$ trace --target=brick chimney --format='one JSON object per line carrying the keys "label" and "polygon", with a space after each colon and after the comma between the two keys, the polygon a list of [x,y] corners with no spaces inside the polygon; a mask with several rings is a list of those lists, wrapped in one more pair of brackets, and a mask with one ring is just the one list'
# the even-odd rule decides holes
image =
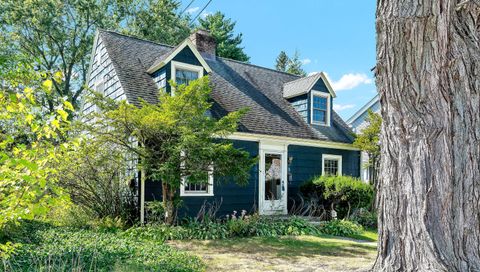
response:
{"label": "brick chimney", "polygon": [[196,47],[198,51],[204,55],[204,57],[211,58],[215,58],[216,52],[216,44],[215,37],[211,36],[209,32],[205,30],[200,29],[191,34],[189,38]]}

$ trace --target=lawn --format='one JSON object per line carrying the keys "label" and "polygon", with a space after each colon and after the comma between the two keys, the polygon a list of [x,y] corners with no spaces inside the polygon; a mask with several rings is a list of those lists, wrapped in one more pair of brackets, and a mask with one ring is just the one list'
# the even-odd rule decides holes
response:
{"label": "lawn", "polygon": [[370,242],[376,239],[376,233],[372,231],[366,231],[360,237],[367,238],[371,241],[360,241],[347,238],[328,236],[287,236],[275,238],[267,237],[239,238],[231,239],[202,241],[198,240],[182,241],[169,241],[168,244],[179,249],[199,257],[207,264],[207,271],[365,271],[372,266],[376,256],[376,242]]}

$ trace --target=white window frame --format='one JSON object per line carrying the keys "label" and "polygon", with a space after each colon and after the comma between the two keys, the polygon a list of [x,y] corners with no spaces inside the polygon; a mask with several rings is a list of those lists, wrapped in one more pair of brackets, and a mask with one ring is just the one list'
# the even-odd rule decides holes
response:
{"label": "white window frame", "polygon": [[325,160],[337,160],[338,162],[338,171],[337,176],[342,176],[342,156],[340,155],[326,154],[322,154],[322,176],[325,175]]}
{"label": "white window frame", "polygon": [[[206,192],[200,191],[202,192],[190,191],[186,191],[185,188],[186,177],[181,177],[180,196],[214,196],[214,190],[213,185],[214,187],[214,182],[213,171],[214,173],[213,165],[211,165],[208,170],[208,174],[207,183],[208,183]],[[182,161],[182,166],[183,168],[184,164]],[[184,154],[182,151],[182,155]]]}
{"label": "white window frame", "polygon": [[[171,61],[171,81],[172,79],[175,83],[176,81],[176,71],[180,69],[183,70],[187,70],[193,72],[197,72],[198,74],[198,78],[199,78],[203,77],[203,70],[204,70],[203,66],[199,66],[185,63],[175,61]],[[172,86],[171,91],[172,95],[174,95],[174,89]]]}
{"label": "white window frame", "polygon": [[[311,91],[310,112],[310,120],[312,124],[327,126],[330,126],[331,110],[331,94],[313,90]],[[314,110],[313,106],[314,100],[314,96],[320,96],[326,98],[327,98],[327,104],[326,119],[326,123],[318,122],[319,121],[314,121],[314,116],[313,114]]]}

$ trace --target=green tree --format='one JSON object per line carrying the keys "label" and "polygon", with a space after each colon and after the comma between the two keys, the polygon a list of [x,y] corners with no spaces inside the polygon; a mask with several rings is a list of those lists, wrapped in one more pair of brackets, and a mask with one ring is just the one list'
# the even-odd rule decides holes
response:
{"label": "green tree", "polygon": [[380,134],[381,130],[382,120],[380,115],[368,109],[368,115],[366,119],[367,125],[360,133],[356,138],[353,144],[359,148],[363,151],[367,153],[368,157],[368,163],[361,166],[369,169],[370,182],[375,185],[377,183],[379,167],[381,150],[380,149]]}
{"label": "green tree", "polygon": [[244,184],[248,181],[249,169],[256,160],[249,157],[249,153],[235,149],[231,143],[225,140],[226,136],[236,131],[238,122],[245,110],[232,112],[218,120],[214,119],[207,114],[212,104],[209,100],[210,89],[208,77],[204,77],[198,80],[193,81],[188,85],[177,85],[171,82],[175,95],[164,92],[159,92],[159,100],[157,104],[142,103],[140,108],[123,101],[119,102],[97,95],[93,102],[102,110],[96,113],[92,113],[94,122],[87,124],[87,130],[99,140],[126,147],[139,157],[142,180],[147,177],[151,180],[162,182],[162,198],[166,223],[172,224],[175,207],[174,202],[178,198],[177,192],[181,185],[183,176],[190,183],[196,184],[208,182],[208,172],[213,170],[215,177],[215,181],[224,181],[228,175],[237,183]]}
{"label": "green tree", "polygon": [[126,27],[121,31],[127,34],[169,45],[176,45],[188,37],[191,31],[189,23],[189,16],[184,16],[180,17],[178,13],[181,2],[174,0],[144,0],[136,5],[132,5],[128,8],[132,9],[126,21]]}
{"label": "green tree", "polygon": [[[41,85],[26,85],[26,73],[21,69],[22,73],[19,77],[22,81],[18,81],[11,77],[6,77],[0,86],[0,222],[0,233],[8,223],[13,223],[23,219],[32,219],[37,216],[45,215],[54,206],[60,201],[65,200],[65,196],[59,186],[56,177],[56,164],[65,150],[71,145],[62,140],[69,126],[68,115],[67,111],[73,110],[72,105],[66,100],[52,113],[44,114],[36,98],[39,93],[51,93],[53,89],[53,82],[49,79],[42,81],[40,74],[30,72],[30,83],[42,82]],[[59,81],[60,76],[56,75],[55,78]]]}
{"label": "green tree", "polygon": [[190,31],[187,18],[179,18],[176,12],[180,2],[174,0],[137,0],[133,1],[121,0],[74,0],[70,1],[56,0],[35,0],[19,2],[15,0],[5,0],[0,2],[0,49],[4,52],[13,52],[32,62],[38,70],[47,72],[50,76],[57,71],[61,71],[64,77],[61,82],[53,81],[53,92],[43,95],[41,102],[50,112],[54,112],[56,107],[62,103],[64,96],[77,110],[80,105],[79,101],[84,90],[95,31],[96,28],[120,29],[122,32],[169,44],[175,44],[188,36]]}
{"label": "green tree", "polygon": [[63,96],[75,107],[79,106],[78,100],[84,88],[84,84],[89,63],[88,58],[92,46],[95,27],[116,27],[121,19],[123,7],[116,0],[102,0],[98,1],[80,0],[71,1],[53,0],[36,0],[19,2],[14,0],[5,0],[0,3],[0,18],[2,34],[12,49],[23,54],[26,58],[30,59],[38,70],[45,71],[51,75],[57,71],[61,71],[64,77],[61,82],[53,81],[53,92],[45,93],[42,102],[53,113],[57,105],[62,104]]}
{"label": "green tree", "polygon": [[286,51],[281,51],[277,57],[275,66],[276,70],[293,74],[301,76],[305,76],[307,75],[305,71],[302,67],[302,62],[300,59],[300,53],[296,50],[293,57],[289,57],[285,52]]}
{"label": "green tree", "polygon": [[305,71],[302,67],[302,62],[300,59],[300,53],[296,50],[293,57],[289,59],[286,72],[297,75],[301,76],[305,76],[307,75]]}
{"label": "green tree", "polygon": [[290,60],[288,56],[285,51],[281,51],[277,57],[276,60],[276,64],[275,66],[276,70],[280,71],[285,72],[287,71],[287,67]]}
{"label": "green tree", "polygon": [[243,50],[245,49],[240,46],[242,42],[242,33],[235,35],[234,33],[234,29],[236,22],[234,22],[230,19],[225,18],[224,14],[220,12],[216,12],[216,13],[208,15],[203,19],[201,18],[199,19],[200,27],[204,29],[209,31],[212,36],[216,39],[217,44],[217,48],[216,53],[218,56],[232,59],[245,62],[249,62],[249,58]]}

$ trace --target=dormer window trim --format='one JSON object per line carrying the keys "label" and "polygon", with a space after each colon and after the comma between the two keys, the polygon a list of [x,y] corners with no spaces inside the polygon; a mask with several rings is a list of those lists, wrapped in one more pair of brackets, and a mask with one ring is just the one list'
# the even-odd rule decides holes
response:
{"label": "dormer window trim", "polygon": [[[331,94],[314,90],[311,91],[310,106],[310,123],[315,125],[330,126],[331,122]],[[317,96],[323,97],[327,99],[326,122],[325,123],[316,121],[314,121],[314,97]]]}
{"label": "dormer window trim", "polygon": [[[176,82],[176,74],[177,70],[185,70],[198,73],[198,78],[202,78],[204,74],[204,70],[203,66],[199,66],[180,62],[175,61],[171,61],[171,75],[170,79]],[[174,89],[172,86],[172,96],[174,93]]]}

